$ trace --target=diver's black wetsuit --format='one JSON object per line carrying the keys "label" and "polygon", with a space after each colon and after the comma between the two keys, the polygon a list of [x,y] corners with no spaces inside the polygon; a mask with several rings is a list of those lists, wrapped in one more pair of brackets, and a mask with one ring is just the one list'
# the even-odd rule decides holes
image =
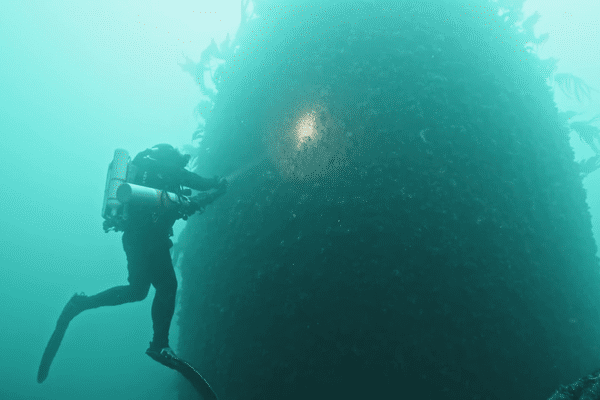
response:
{"label": "diver's black wetsuit", "polygon": [[152,314],[154,337],[146,353],[155,360],[171,368],[188,367],[183,373],[189,380],[188,372],[198,379],[191,379],[192,384],[197,384],[200,392],[205,398],[217,399],[206,382],[193,368],[179,360],[169,345],[168,335],[171,321],[174,313],[177,282],[170,254],[172,230],[173,225],[176,220],[202,210],[219,196],[225,193],[228,182],[223,178],[205,179],[185,169],[190,157],[180,153],[169,144],[159,144],[138,154],[132,162],[128,171],[128,182],[135,184],[181,195],[183,186],[202,191],[217,188],[216,192],[185,198],[179,197],[178,204],[169,204],[168,195],[161,201],[163,207],[151,208],[131,202],[121,210],[122,214],[116,221],[105,217],[103,227],[107,233],[112,227],[117,231],[123,231],[122,243],[127,256],[129,285],[117,286],[95,295],[75,294],[65,306],[57,322],[56,327],[43,353],[38,372],[37,380],[40,384],[47,378],[50,368],[71,320],[83,311],[104,306],[113,306],[145,299],[152,284],[157,289],[152,306]]}
{"label": "diver's black wetsuit", "polygon": [[148,230],[142,229],[143,225],[128,228],[124,232],[122,238],[123,247],[127,256],[129,285],[117,286],[85,299],[85,309],[116,305],[143,300],[147,297],[151,284],[155,287],[156,291],[152,306],[152,316],[154,332],[153,347],[160,348],[168,347],[168,333],[174,311],[177,286],[177,282],[170,254],[170,249],[173,245],[169,237],[169,232],[176,219],[158,216],[157,226],[152,226],[152,219],[147,223],[151,226]]}
{"label": "diver's black wetsuit", "polygon": [[[154,334],[151,347],[158,349],[169,347],[168,335],[171,321],[174,313],[177,282],[169,249],[174,245],[170,239],[173,234],[172,227],[175,221],[181,217],[178,211],[163,211],[149,210],[129,205],[129,214],[122,238],[123,247],[127,255],[129,285],[117,286],[100,293],[80,300],[82,310],[115,305],[144,300],[147,296],[151,285],[155,287],[156,291],[151,310]],[[153,163],[147,163],[141,153],[131,162],[140,168],[134,183],[145,186],[176,192],[180,183],[169,173],[169,169],[162,168]],[[186,170],[186,177],[193,175],[196,190],[207,190],[217,187],[218,183],[215,179],[205,179]]]}

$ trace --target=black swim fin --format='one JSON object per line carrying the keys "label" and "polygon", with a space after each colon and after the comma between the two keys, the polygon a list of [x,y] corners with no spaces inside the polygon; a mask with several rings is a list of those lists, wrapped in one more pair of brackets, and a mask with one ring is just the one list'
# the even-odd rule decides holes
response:
{"label": "black swim fin", "polygon": [[76,292],[65,306],[57,322],[56,327],[45,349],[38,371],[37,382],[42,383],[47,378],[51,364],[59,348],[66,331],[71,320],[85,309],[84,302],[87,297],[84,293],[78,294]]}
{"label": "black swim fin", "polygon": [[168,367],[177,371],[187,379],[192,385],[204,400],[219,400],[210,386],[198,371],[183,359],[176,357],[166,357],[155,351],[149,349],[145,352],[156,361]]}
{"label": "black swim fin", "polygon": [[41,362],[38,370],[37,381],[39,383],[41,383],[47,378],[51,364],[59,348],[69,323],[59,320],[55,329],[49,341],[43,354]]}

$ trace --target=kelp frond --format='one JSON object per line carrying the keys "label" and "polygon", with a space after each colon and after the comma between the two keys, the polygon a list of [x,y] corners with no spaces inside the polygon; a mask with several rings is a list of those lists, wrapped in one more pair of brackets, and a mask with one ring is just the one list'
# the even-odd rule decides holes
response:
{"label": "kelp frond", "polygon": [[581,78],[577,77],[572,74],[568,73],[562,73],[554,75],[554,82],[567,97],[572,98],[573,94],[580,103],[582,96],[588,99],[588,101],[591,100],[591,91],[599,92],[598,90],[586,84]]}

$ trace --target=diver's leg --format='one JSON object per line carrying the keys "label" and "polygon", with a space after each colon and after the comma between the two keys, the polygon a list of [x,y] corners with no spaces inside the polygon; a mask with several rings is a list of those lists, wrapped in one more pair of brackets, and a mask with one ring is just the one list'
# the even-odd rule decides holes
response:
{"label": "diver's leg", "polygon": [[85,301],[86,309],[90,309],[105,306],[114,306],[132,302],[140,301],[146,298],[151,284],[144,285],[140,284],[133,285],[129,285],[117,286],[106,290],[95,295],[87,297]]}
{"label": "diver's leg", "polygon": [[39,383],[43,382],[48,375],[51,364],[59,348],[68,326],[71,320],[77,315],[85,310],[98,307],[105,306],[122,304],[127,302],[138,301],[146,297],[149,290],[150,282],[146,286],[142,285],[131,285],[114,287],[98,294],[90,297],[80,294],[75,294],[64,308],[58,320],[54,331],[48,343],[43,355],[38,371],[38,375],[37,379]]}
{"label": "diver's leg", "polygon": [[59,318],[59,323],[68,323],[77,315],[86,310],[106,306],[113,306],[142,300],[146,298],[150,287],[149,283],[145,285],[141,284],[118,286],[114,287],[92,296],[86,296],[82,294],[75,294],[67,304],[63,310]]}
{"label": "diver's leg", "polygon": [[86,310],[106,306],[113,306],[142,300],[146,298],[150,287],[150,277],[147,266],[150,260],[147,249],[144,244],[124,233],[122,239],[123,245],[127,258],[128,277],[129,285],[117,286],[92,296],[88,296],[75,294],[64,309],[62,314],[60,320],[68,322],[77,315]]}
{"label": "diver's leg", "polygon": [[170,326],[174,312],[177,287],[177,282],[170,254],[168,248],[162,248],[157,254],[153,268],[154,275],[152,281],[156,291],[152,306],[152,315],[154,335],[151,345],[152,349],[162,349],[169,346],[169,342],[168,338]]}

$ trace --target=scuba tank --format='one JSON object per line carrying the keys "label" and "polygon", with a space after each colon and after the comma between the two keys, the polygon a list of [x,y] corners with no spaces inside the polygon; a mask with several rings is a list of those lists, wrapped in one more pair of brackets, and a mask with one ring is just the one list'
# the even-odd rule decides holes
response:
{"label": "scuba tank", "polygon": [[[189,200],[182,194],[177,194],[149,187],[134,184],[139,167],[131,163],[131,158],[125,149],[116,149],[112,160],[108,167],[102,212],[104,232],[112,230],[116,232],[123,231],[128,218],[129,205],[133,204],[137,207],[153,209],[159,212],[176,209],[180,209],[189,204]],[[188,215],[183,214],[182,218],[186,219]]]}
{"label": "scuba tank", "polygon": [[173,193],[152,188],[128,183],[123,183],[117,188],[116,197],[120,203],[127,204],[133,204],[141,206],[144,208],[161,208],[170,209],[179,208],[180,202],[180,195]]}
{"label": "scuba tank", "polygon": [[112,161],[108,167],[103,204],[101,216],[105,219],[104,224],[104,228],[105,232],[112,228],[118,231],[117,227],[119,226],[123,215],[123,204],[117,198],[117,191],[120,185],[126,182],[128,173],[130,158],[129,153],[123,149],[116,149]]}

